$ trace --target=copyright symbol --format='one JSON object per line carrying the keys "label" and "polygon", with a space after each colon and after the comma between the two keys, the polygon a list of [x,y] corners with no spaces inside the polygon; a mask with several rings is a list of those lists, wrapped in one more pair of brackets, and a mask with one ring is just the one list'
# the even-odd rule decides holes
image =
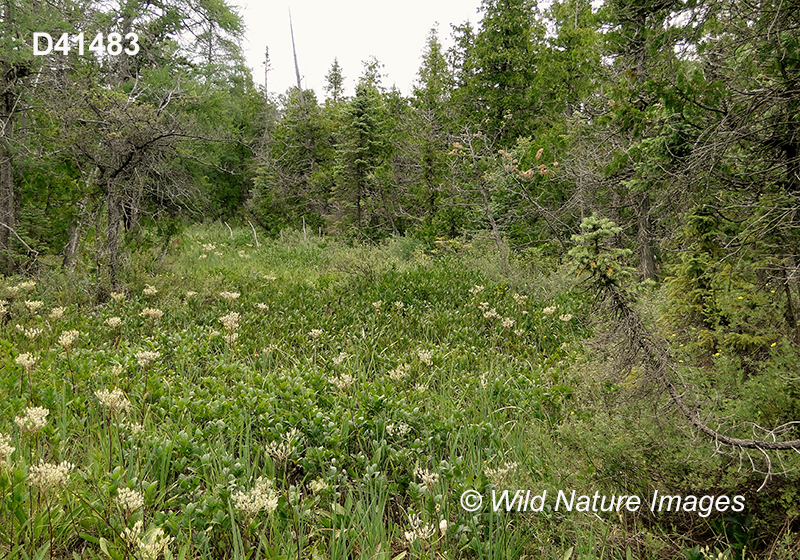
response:
{"label": "copyright symbol", "polygon": [[467,490],[460,496],[460,504],[463,509],[469,512],[474,512],[480,509],[482,505],[482,495],[475,490]]}

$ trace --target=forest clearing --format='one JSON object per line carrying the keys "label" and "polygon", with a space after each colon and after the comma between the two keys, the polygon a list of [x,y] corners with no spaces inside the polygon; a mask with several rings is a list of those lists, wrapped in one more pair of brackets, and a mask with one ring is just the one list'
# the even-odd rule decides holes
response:
{"label": "forest clearing", "polygon": [[[1,0],[0,5],[0,557],[16,560],[71,559],[559,559],[798,560],[800,547],[800,5],[797,0],[445,0],[412,5],[293,0],[292,12],[247,16],[271,3],[236,4],[233,0]],[[413,82],[398,86],[376,54],[389,45],[393,62],[412,55]],[[346,52],[354,44],[365,51],[360,68]],[[456,21],[472,1],[478,18]],[[305,78],[309,62],[330,70]],[[259,51],[255,64],[245,55],[247,41]],[[454,14],[436,25],[433,8]]]}

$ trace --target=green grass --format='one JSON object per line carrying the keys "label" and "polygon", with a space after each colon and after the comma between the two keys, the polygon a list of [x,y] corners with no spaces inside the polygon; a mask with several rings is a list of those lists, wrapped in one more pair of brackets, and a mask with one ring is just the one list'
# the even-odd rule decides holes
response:
{"label": "green grass", "polygon": [[[42,277],[34,288],[7,291],[18,279],[0,285],[0,295],[8,301],[0,333],[0,434],[8,434],[15,450],[0,471],[0,553],[11,558],[148,558],[144,548],[162,530],[169,543],[164,553],[174,558],[549,558],[625,558],[631,554],[619,519],[542,513],[465,512],[458,503],[462,492],[472,488],[487,495],[492,488],[564,489],[593,483],[591,470],[560,436],[588,419],[576,394],[589,308],[558,279],[500,273],[491,255],[474,246],[456,254],[430,254],[412,240],[400,239],[379,248],[350,247],[334,240],[289,236],[254,247],[248,230],[236,231],[232,241],[224,227],[197,227],[187,230],[165,256],[136,252],[119,302],[103,286],[69,288],[62,273]],[[64,484],[42,491],[30,476],[38,462],[75,464]],[[250,515],[232,497],[253,490],[258,478],[271,480],[271,508]],[[33,434],[14,423],[30,405],[49,409],[46,426]],[[95,392],[121,388],[131,405],[125,412],[103,407]],[[120,487],[140,492],[145,506],[127,512],[118,501]],[[62,332],[80,331],[69,351],[57,343]],[[28,373],[16,360],[24,352],[38,359]],[[228,331],[219,318],[238,312],[238,324]],[[145,350],[159,355],[144,366],[135,355]],[[164,312],[158,319],[140,316],[145,307]],[[62,318],[50,318],[52,307],[67,306]],[[43,301],[42,307],[30,312],[25,301]],[[117,329],[106,324],[113,316],[122,319]],[[139,521],[142,533],[125,539]],[[237,299],[224,299],[222,292],[238,292]],[[637,558],[649,548],[638,544]],[[424,481],[423,472],[438,475]]]}

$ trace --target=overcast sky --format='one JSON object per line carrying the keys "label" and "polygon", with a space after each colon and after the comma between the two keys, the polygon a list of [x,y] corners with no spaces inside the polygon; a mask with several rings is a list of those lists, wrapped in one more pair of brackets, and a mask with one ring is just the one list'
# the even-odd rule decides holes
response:
{"label": "overcast sky", "polygon": [[438,22],[439,38],[446,47],[450,45],[450,24],[459,24],[468,20],[475,26],[482,16],[477,11],[481,0],[410,0],[387,2],[379,0],[233,0],[232,4],[239,6],[247,28],[244,50],[248,64],[253,70],[254,81],[264,85],[264,50],[268,45],[270,56],[269,89],[271,93],[282,93],[296,84],[289,26],[289,10],[291,10],[298,61],[303,87],[315,90],[319,100],[325,99],[324,79],[335,57],[339,60],[346,82],[346,93],[350,95],[363,69],[362,62],[373,55],[383,64],[384,84],[388,88],[394,84],[405,94],[409,94],[415,80],[428,31]]}

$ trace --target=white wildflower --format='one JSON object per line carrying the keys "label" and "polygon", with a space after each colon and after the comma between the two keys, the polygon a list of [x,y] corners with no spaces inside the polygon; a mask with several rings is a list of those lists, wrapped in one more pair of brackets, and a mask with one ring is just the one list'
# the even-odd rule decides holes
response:
{"label": "white wildflower", "polygon": [[396,424],[392,422],[386,426],[386,431],[390,436],[397,437],[403,437],[409,433],[411,429],[409,425],[401,422]]}
{"label": "white wildflower", "polygon": [[543,313],[548,316],[553,315],[554,312],[555,314],[556,308],[555,306],[550,306],[552,307],[547,307],[543,309]]}
{"label": "white wildflower", "polygon": [[64,307],[54,307],[53,309],[52,307],[50,314],[49,313],[49,318],[57,320],[62,318],[66,310]]}
{"label": "white wildflower", "polygon": [[317,494],[327,489],[328,485],[323,479],[319,478],[311,481],[309,485],[312,493]]}
{"label": "white wildflower", "polygon": [[432,361],[433,352],[429,350],[418,350],[418,356],[421,362],[426,365],[431,366],[433,362]]}
{"label": "white wildflower", "polygon": [[4,466],[10,458],[16,448],[11,445],[11,436],[8,434],[4,434],[0,433],[0,467]]}
{"label": "white wildflower", "polygon": [[395,300],[394,305],[397,310],[403,310],[405,307],[404,303],[401,301],[396,301]]}
{"label": "white wildflower", "polygon": [[186,293],[186,297],[189,298],[196,296],[199,293],[195,291],[187,291]]}
{"label": "white wildflower", "polygon": [[112,292],[111,291],[110,296],[116,303],[118,303],[122,302],[125,298],[125,294],[121,292]]}
{"label": "white wildflower", "polygon": [[8,286],[6,289],[7,293],[12,296],[16,295],[20,288],[17,286]]}
{"label": "white wildflower", "polygon": [[126,412],[131,409],[131,404],[122,390],[118,388],[116,388],[111,391],[104,389],[95,391],[95,395],[102,405],[110,409],[112,413],[116,414],[120,412]]}
{"label": "white wildflower", "polygon": [[476,284],[468,291],[471,295],[475,296],[482,292],[485,288],[485,286]]}
{"label": "white wildflower", "polygon": [[143,367],[147,365],[160,357],[160,353],[156,351],[140,351],[135,354],[139,365]]}
{"label": "white wildflower", "polygon": [[25,305],[29,312],[34,313],[45,304],[43,301],[35,300],[26,300]]}
{"label": "white wildflower", "polygon": [[491,468],[484,468],[484,472],[491,481],[496,484],[500,484],[507,476],[510,472],[516,470],[518,464],[515,462],[505,462],[503,465],[495,469]]}
{"label": "white wildflower", "polygon": [[37,283],[34,281],[30,280],[21,283],[16,286],[20,289],[26,290],[30,290],[34,288],[35,287]]}
{"label": "white wildflower", "polygon": [[264,303],[256,303],[255,306],[256,307],[260,310],[262,311],[266,311],[269,309],[269,305]]}
{"label": "white wildflower", "polygon": [[163,311],[159,309],[155,308],[144,308],[139,314],[139,316],[144,318],[146,317],[154,320],[163,317]]}
{"label": "white wildflower", "polygon": [[32,328],[28,329],[23,327],[22,331],[27,338],[31,340],[35,339],[38,336],[43,332],[42,329],[36,328]]}
{"label": "white wildflower", "polygon": [[573,318],[573,315],[571,314],[564,314],[559,317],[561,321],[568,322]]}
{"label": "white wildflower", "polygon": [[430,489],[431,489],[438,483],[439,479],[439,474],[434,472],[429,471],[425,469],[417,467],[414,473],[417,477],[421,479],[424,485]]}
{"label": "white wildflower", "polygon": [[146,285],[146,289],[144,287],[143,294],[147,296],[151,296],[155,295],[158,291],[154,286],[150,285]]}
{"label": "white wildflower", "polygon": [[24,353],[18,355],[15,359],[15,363],[25,368],[27,372],[30,371],[38,360],[39,359],[35,357],[30,353]]}
{"label": "white wildflower", "polygon": [[74,468],[74,464],[65,461],[57,465],[44,462],[40,460],[39,464],[30,467],[28,474],[29,483],[43,491],[45,491],[65,484],[70,473]]}
{"label": "white wildflower", "polygon": [[507,329],[509,329],[515,325],[516,321],[511,318],[507,317],[502,319],[502,326]]}
{"label": "white wildflower", "polygon": [[521,295],[517,293],[513,293],[512,296],[516,303],[520,306],[524,305],[528,298],[528,296],[526,295]]}
{"label": "white wildflower", "polygon": [[231,302],[239,298],[241,294],[237,292],[232,292],[224,291],[219,294],[224,300]]}
{"label": "white wildflower", "polygon": [[307,334],[315,341],[324,333],[321,329],[313,329]]}
{"label": "white wildflower", "polygon": [[226,315],[218,319],[225,327],[229,332],[233,332],[238,328],[239,324],[240,314],[236,312],[231,312]]}
{"label": "white wildflower", "polygon": [[71,330],[62,332],[58,339],[58,343],[65,348],[71,347],[80,335],[79,331],[75,330]]}
{"label": "white wildflower", "polygon": [[263,479],[259,477],[251,490],[247,492],[241,491],[237,491],[231,495],[231,499],[235,508],[250,517],[254,516],[263,510],[271,513],[277,508],[279,497],[276,491],[272,488],[273,482],[271,479]]}
{"label": "white wildflower", "polygon": [[388,374],[391,379],[398,382],[403,380],[408,375],[409,371],[409,364],[400,364],[394,369],[389,371]]}
{"label": "white wildflower", "polygon": [[47,423],[47,417],[49,414],[49,410],[42,407],[28,407],[24,416],[19,416],[15,417],[15,423],[22,429],[28,432],[33,433],[38,431],[44,427]]}
{"label": "white wildflower", "polygon": [[424,524],[417,514],[415,514],[409,517],[410,530],[404,532],[404,536],[409,545],[417,540],[426,540],[433,536],[436,531],[436,527],[431,524]]}
{"label": "white wildflower", "polygon": [[106,319],[105,324],[109,327],[113,329],[117,329],[121,326],[123,321],[120,317],[111,317]]}
{"label": "white wildflower", "polygon": [[330,383],[334,384],[340,389],[346,389],[354,383],[355,379],[351,375],[347,374],[340,374],[342,375],[330,379]]}
{"label": "white wildflower", "polygon": [[277,460],[282,461],[287,459],[293,452],[300,439],[299,431],[295,428],[294,428],[281,435],[281,442],[274,441],[270,442],[266,449],[267,454]]}
{"label": "white wildflower", "polygon": [[382,308],[383,302],[382,300],[380,300],[372,302],[372,305],[375,310],[378,311]]}
{"label": "white wildflower", "polygon": [[125,512],[131,514],[144,506],[144,496],[142,491],[130,489],[126,487],[121,487],[118,491],[116,501]]}
{"label": "white wildflower", "polygon": [[499,313],[497,312],[495,308],[493,308],[489,311],[487,311],[483,313],[484,318],[491,320],[491,319],[495,319],[500,317]]}

